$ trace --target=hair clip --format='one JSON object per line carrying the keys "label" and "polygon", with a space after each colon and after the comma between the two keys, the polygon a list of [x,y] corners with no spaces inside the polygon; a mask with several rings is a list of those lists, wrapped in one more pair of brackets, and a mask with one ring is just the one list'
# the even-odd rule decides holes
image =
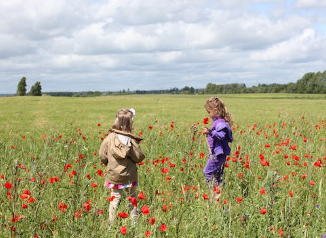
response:
{"label": "hair clip", "polygon": [[135,114],[135,109],[131,108],[130,107],[129,111],[132,112],[134,118]]}

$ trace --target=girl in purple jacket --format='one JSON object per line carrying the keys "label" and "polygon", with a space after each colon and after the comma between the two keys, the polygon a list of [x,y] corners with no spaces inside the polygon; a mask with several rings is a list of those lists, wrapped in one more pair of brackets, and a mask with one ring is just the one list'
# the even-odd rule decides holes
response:
{"label": "girl in purple jacket", "polygon": [[230,125],[232,124],[232,120],[231,116],[222,100],[218,98],[209,98],[205,104],[205,108],[213,121],[211,128],[203,127],[202,129],[202,133],[207,136],[207,139],[209,147],[209,155],[208,160],[203,172],[207,183],[211,190],[211,199],[219,200],[221,189],[222,178],[224,167],[226,161],[226,157],[229,155],[231,150],[228,143],[233,141],[232,132]]}

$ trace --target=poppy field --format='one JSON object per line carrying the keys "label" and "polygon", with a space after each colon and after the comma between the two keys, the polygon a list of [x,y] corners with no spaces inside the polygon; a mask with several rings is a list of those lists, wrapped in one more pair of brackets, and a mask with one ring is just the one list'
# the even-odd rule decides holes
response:
{"label": "poppy field", "polygon": [[[132,95],[85,98],[25,97],[0,98],[0,237],[7,237],[262,237],[326,237],[326,98],[322,95],[257,95],[221,95],[235,122],[232,126],[234,141],[231,145],[232,150],[224,169],[224,184],[222,188],[219,201],[212,201],[210,191],[205,182],[203,172],[208,154],[206,137],[201,134],[201,127],[210,125],[212,121],[203,107],[209,95]],[[127,194],[121,201],[116,221],[109,229],[108,218],[109,205],[112,198],[108,189],[104,188],[105,168],[100,162],[98,154],[100,145],[115,118],[117,109],[133,107],[136,111],[133,133],[145,139],[139,144],[146,156],[145,160],[138,164],[139,182],[137,199],[129,201]],[[139,215],[134,224],[131,220],[128,206],[130,202],[139,209]]]}

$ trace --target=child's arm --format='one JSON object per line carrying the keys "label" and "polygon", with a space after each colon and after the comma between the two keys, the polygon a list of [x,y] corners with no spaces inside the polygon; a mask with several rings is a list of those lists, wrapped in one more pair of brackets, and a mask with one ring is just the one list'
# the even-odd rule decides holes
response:
{"label": "child's arm", "polygon": [[214,128],[210,130],[208,134],[212,137],[217,139],[220,140],[224,140],[226,136],[226,133],[224,129],[220,130],[216,130],[216,128]]}
{"label": "child's arm", "polygon": [[144,161],[145,156],[141,149],[139,145],[139,141],[138,143],[135,139],[131,139],[131,148],[129,152],[129,155],[132,160],[136,163],[138,163],[142,161],[143,159]]}
{"label": "child's arm", "polygon": [[225,128],[216,127],[211,129],[206,128],[208,127],[203,127],[202,129],[202,133],[205,135],[210,135],[210,136],[215,138],[219,140],[224,140],[226,136]]}
{"label": "child's arm", "polygon": [[101,160],[101,162],[105,165],[109,164],[108,163],[108,160],[107,155],[108,145],[106,140],[104,140],[101,145],[100,148],[99,152],[99,156]]}

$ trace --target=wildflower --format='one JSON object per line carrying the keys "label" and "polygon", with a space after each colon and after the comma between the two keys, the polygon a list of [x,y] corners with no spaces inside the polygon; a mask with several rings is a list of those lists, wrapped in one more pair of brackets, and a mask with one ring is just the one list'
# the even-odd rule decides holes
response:
{"label": "wildflower", "polygon": [[134,197],[128,197],[128,200],[131,202],[134,207],[137,207],[137,199]]}
{"label": "wildflower", "polygon": [[315,186],[315,182],[311,180],[310,183],[312,186]]}
{"label": "wildflower", "polygon": [[20,196],[21,200],[22,198],[23,200],[28,198],[30,196],[26,194],[21,194]]}
{"label": "wildflower", "polygon": [[146,199],[144,195],[144,192],[143,191],[138,194],[138,198],[144,200]]}
{"label": "wildflower", "polygon": [[97,170],[97,174],[102,177],[104,176],[103,171],[104,170]]}
{"label": "wildflower", "polygon": [[110,202],[114,200],[115,196],[112,196],[106,200],[109,202]]}
{"label": "wildflower", "polygon": [[145,234],[146,237],[150,237],[151,231],[146,231]]}
{"label": "wildflower", "polygon": [[141,212],[145,215],[151,214],[150,213],[150,212],[149,208],[145,205],[144,205],[141,210]]}
{"label": "wildflower", "polygon": [[11,189],[13,186],[13,184],[11,182],[7,182],[3,185],[7,188],[5,189],[9,189],[7,190]]}
{"label": "wildflower", "polygon": [[153,128],[153,126],[149,126],[149,129],[152,130]]}
{"label": "wildflower", "polygon": [[121,218],[127,218],[128,216],[128,214],[124,212],[120,212],[119,214],[118,212],[118,216]]}
{"label": "wildflower", "polygon": [[167,228],[166,224],[162,224],[160,228],[161,231],[165,232],[167,229]]}
{"label": "wildflower", "polygon": [[167,211],[167,205],[163,205],[162,207],[162,211],[165,212]]}
{"label": "wildflower", "polygon": [[127,232],[126,226],[122,226],[120,229],[120,233],[123,235],[125,235]]}
{"label": "wildflower", "polygon": [[289,192],[289,196],[292,197],[293,197],[293,191],[291,189]]}
{"label": "wildflower", "polygon": [[204,200],[208,200],[209,198],[207,194],[205,192],[203,195]]}
{"label": "wildflower", "polygon": [[237,200],[238,204],[242,203],[240,202],[244,200],[243,199],[242,197],[238,197]]}
{"label": "wildflower", "polygon": [[162,168],[161,172],[165,174],[167,174],[169,172],[169,168]]}
{"label": "wildflower", "polygon": [[152,217],[147,221],[152,225],[154,225],[155,221],[155,219],[156,218]]}
{"label": "wildflower", "polygon": [[297,150],[296,146],[292,145],[290,145],[290,149],[295,150]]}
{"label": "wildflower", "polygon": [[210,118],[206,117],[204,118],[203,119],[203,124],[208,124],[209,120],[209,119]]}
{"label": "wildflower", "polygon": [[85,210],[83,211],[88,212],[91,210],[91,205],[88,203],[84,203],[83,206]]}
{"label": "wildflower", "polygon": [[62,210],[60,211],[65,212],[66,208],[67,210],[67,205],[61,202],[59,204],[59,210]]}
{"label": "wildflower", "polygon": [[91,186],[95,188],[96,187],[98,187],[97,183],[91,183]]}
{"label": "wildflower", "polygon": [[260,213],[264,215],[265,214],[268,212],[266,209],[262,208],[260,209]]}
{"label": "wildflower", "polygon": [[265,189],[263,188],[261,189],[260,190],[260,194],[265,194]]}

